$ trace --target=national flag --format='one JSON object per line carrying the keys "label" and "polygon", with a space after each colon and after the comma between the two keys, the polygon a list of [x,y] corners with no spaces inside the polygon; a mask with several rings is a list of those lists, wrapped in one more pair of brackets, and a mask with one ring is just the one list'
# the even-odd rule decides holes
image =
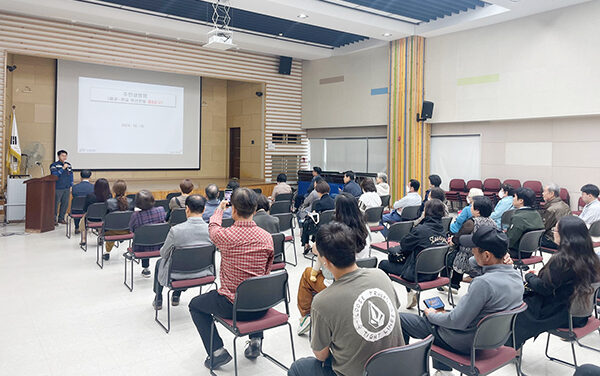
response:
{"label": "national flag", "polygon": [[21,155],[21,151],[18,133],[16,118],[14,109],[13,108],[12,117],[12,128],[9,146],[7,158],[7,162],[10,175],[17,175],[20,173]]}

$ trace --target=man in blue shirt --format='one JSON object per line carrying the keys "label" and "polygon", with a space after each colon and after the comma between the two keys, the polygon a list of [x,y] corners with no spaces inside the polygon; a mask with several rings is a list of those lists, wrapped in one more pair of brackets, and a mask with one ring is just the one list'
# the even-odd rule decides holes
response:
{"label": "man in blue shirt", "polygon": [[361,196],[363,192],[359,185],[355,182],[355,176],[354,172],[349,170],[344,173],[344,186],[342,192],[346,192],[357,198]]}
{"label": "man in blue shirt", "polygon": [[[56,181],[55,196],[55,222],[57,223],[66,224],[64,217],[69,203],[69,195],[70,189],[73,184],[73,176],[71,163],[66,162],[68,153],[64,150],[57,151],[58,161],[51,164],[50,168],[51,174],[57,176],[58,180]],[[59,210],[59,203],[60,205],[60,213]]]}
{"label": "man in blue shirt", "polygon": [[496,222],[498,229],[503,230],[502,226],[501,221],[502,216],[506,211],[514,209],[513,204],[513,191],[512,187],[508,184],[502,184],[498,196],[500,199],[497,204],[493,212],[490,217],[492,219]]}
{"label": "man in blue shirt", "polygon": [[[78,197],[85,197],[89,194],[94,192],[94,186],[89,180],[91,176],[92,172],[87,169],[80,172],[81,179],[81,183],[75,184],[72,188],[72,194],[73,198]],[[79,234],[79,226],[80,218],[74,218],[75,230],[75,234]],[[82,214],[72,209],[71,212],[77,214]]]}
{"label": "man in blue shirt", "polygon": [[[205,222],[209,222],[210,218],[214,213],[217,208],[219,207],[220,203],[218,196],[219,192],[218,188],[216,184],[210,184],[205,188],[205,192],[207,200],[202,217]],[[231,206],[225,210],[223,214],[223,218],[231,218]]]}

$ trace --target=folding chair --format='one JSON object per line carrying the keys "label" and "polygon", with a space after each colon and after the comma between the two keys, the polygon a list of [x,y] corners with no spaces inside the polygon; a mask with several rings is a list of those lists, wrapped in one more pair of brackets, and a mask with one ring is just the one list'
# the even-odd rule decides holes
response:
{"label": "folding chair", "polygon": [[272,236],[274,247],[274,258],[273,262],[272,271],[280,270],[285,268],[286,263],[285,258],[285,235],[282,233],[275,233],[277,234],[272,234]]}
{"label": "folding chair", "polygon": [[[319,221],[318,225],[319,227],[323,225],[327,224],[331,222],[335,216],[335,210],[331,209],[333,210],[328,210],[324,211],[319,214]],[[307,259],[311,260],[311,264],[314,263],[315,258],[316,256],[311,252],[310,251],[307,255],[303,255],[304,258]]]}
{"label": "folding chair", "polygon": [[469,180],[466,185],[466,188],[464,192],[459,193],[461,205],[462,205],[462,201],[466,203],[466,199],[470,190],[473,188],[483,189],[483,183],[479,180]]}
{"label": "folding chair", "polygon": [[165,199],[166,200],[156,200],[154,206],[155,207],[159,207],[159,206],[164,208],[165,214],[169,213],[169,201]]}
{"label": "folding chair", "polygon": [[[233,351],[235,375],[237,376],[237,351],[236,342],[239,337],[245,336],[281,326],[288,325],[293,360],[296,361],[293,339],[292,328],[288,321],[289,317],[289,308],[287,296],[288,273],[283,269],[281,272],[273,273],[268,275],[250,278],[244,281],[237,287],[233,307],[233,319],[226,319],[213,315],[213,323],[219,323],[234,335],[233,346]],[[237,314],[243,312],[258,312],[260,311],[268,311],[264,317],[253,321],[237,321]],[[263,351],[261,346],[261,354],[266,358],[283,369],[288,370],[284,365]],[[285,314],[272,308],[283,301],[285,305]],[[215,325],[211,326],[210,354],[215,351],[212,347]],[[212,360],[211,356],[210,367],[210,374],[214,376]]]}
{"label": "folding chair", "polygon": [[235,220],[234,222],[233,218],[222,218],[222,222],[221,227],[225,228],[230,227],[234,224]]}
{"label": "folding chair", "polygon": [[[589,233],[592,238],[599,237],[600,237],[600,221],[595,221],[597,222],[592,223],[589,229]],[[600,247],[600,242],[593,242],[593,248]]]}
{"label": "folding chair", "polygon": [[446,268],[446,257],[450,246],[444,246],[432,247],[424,249],[416,256],[416,260],[414,280],[416,282],[411,282],[406,280],[400,276],[390,273],[389,276],[391,280],[417,292],[417,305],[418,313],[421,314],[420,305],[420,292],[433,289],[447,285],[448,289],[448,302],[454,307],[453,297],[451,293],[451,280],[447,277],[438,277],[431,281],[419,282],[419,274],[427,274],[436,275],[441,271]]}
{"label": "folding chair", "polygon": [[[107,214],[104,218],[103,224],[98,234],[98,241],[96,247],[96,263],[102,270],[104,260],[103,256],[105,244],[106,241],[120,241],[129,240],[130,245],[133,238],[133,234],[129,232],[129,223],[133,211],[116,211]],[[114,235],[106,235],[106,231],[124,231],[128,231],[128,234]]]}
{"label": "folding chair", "polygon": [[531,189],[535,194],[536,201],[535,204],[538,208],[540,204],[543,200],[542,191],[543,191],[543,187],[541,182],[539,181],[526,181],[523,183],[523,187]]}
{"label": "folding chair", "polygon": [[401,212],[402,221],[411,221],[415,220],[419,218],[419,213],[420,205],[415,205],[417,206],[408,206],[403,208]]}
{"label": "folding chair", "polygon": [[176,225],[187,221],[186,209],[182,208],[177,208],[170,212],[169,222],[168,220],[168,222],[170,226],[174,226]]}
{"label": "folding chair", "polygon": [[[533,265],[539,263],[543,263],[543,258],[540,250],[540,256],[536,256],[535,252],[539,250],[541,238],[546,230],[533,230],[535,231],[530,231],[523,234],[520,240],[518,250],[518,258],[513,258],[514,266],[519,269],[521,273],[521,276],[523,276],[523,270],[526,266]],[[522,258],[522,252],[531,253],[531,257],[527,258]]]}
{"label": "folding chair", "polygon": [[520,180],[516,179],[507,179],[502,183],[510,185],[513,189],[517,189],[521,187],[521,183]]}
{"label": "folding chair", "polygon": [[504,212],[501,217],[501,223],[502,229],[503,231],[509,228],[513,216],[514,215],[515,209],[511,209]]}
{"label": "folding chair", "polygon": [[294,228],[295,227],[294,222],[294,217],[292,213],[281,213],[273,215],[278,218],[281,232],[286,232],[284,231],[290,230],[292,235],[285,235],[285,242],[293,245],[295,263],[287,262],[289,265],[296,266],[298,262],[297,258],[297,254],[295,241]]}
{"label": "folding chair", "polygon": [[450,203],[452,210],[453,208],[453,202],[458,202],[459,209],[461,205],[461,198],[460,193],[466,191],[466,182],[462,179],[452,179],[449,184],[449,191],[446,192],[446,198]]}
{"label": "folding chair", "polygon": [[484,196],[485,196],[491,199],[493,203],[497,203],[498,199],[497,193],[499,192],[501,186],[501,182],[499,179],[495,178],[489,178],[484,180],[483,184],[483,188]]}
{"label": "folding chair", "polygon": [[[596,304],[598,297],[598,288],[600,284],[593,284],[594,292],[591,296],[591,306],[594,314],[589,317],[586,325],[579,328],[573,328],[573,317],[577,317],[572,311],[571,306],[569,313],[569,328],[561,328],[548,331],[548,335],[545,352],[546,357],[550,360],[561,364],[576,368],[578,366],[576,356],[574,343],[577,343],[581,347],[592,350],[596,352],[600,352],[600,349],[595,348],[583,344],[579,341],[586,336],[597,330],[600,334],[600,320],[598,314],[598,309]],[[570,343],[573,357],[574,364],[560,359],[549,356],[548,353],[549,344],[551,335],[556,336]]]}
{"label": "folding chair", "polygon": [[429,356],[434,337],[430,335],[424,339],[412,344],[388,349],[380,351],[372,355],[366,362],[363,376],[386,376],[399,374],[399,365],[401,365],[401,374],[404,376],[420,376],[429,375]]}
{"label": "folding chair", "polygon": [[291,201],[276,201],[271,205],[270,212],[271,215],[286,213],[290,213],[291,211]]}
{"label": "folding chair", "polygon": [[[170,225],[167,223],[159,223],[155,224],[151,224],[143,225],[135,230],[131,247],[129,247],[124,260],[124,284],[132,293],[133,289],[133,262],[139,263],[139,260],[148,258],[155,258],[160,257],[160,250],[152,251],[136,251],[132,250],[137,246],[160,248],[165,242],[167,235],[170,230]],[[127,284],[127,266],[128,260],[131,261],[131,269],[130,284]]]}
{"label": "folding chair", "polygon": [[384,229],[384,226],[378,224],[382,221],[383,210],[386,208],[383,206],[377,207],[367,208],[365,212],[365,218],[371,232],[380,231]]}
{"label": "folding chair", "polygon": [[376,268],[377,266],[378,261],[376,257],[372,256],[367,258],[362,259],[358,259],[357,258],[356,263],[359,268]]}
{"label": "folding chair", "polygon": [[[97,235],[103,224],[103,221],[105,214],[106,216],[107,208],[105,201],[101,203],[94,203],[89,206],[85,215],[85,230],[87,234],[88,229],[91,229],[91,232]],[[86,239],[86,243],[84,245],[80,245],[80,247],[83,251],[87,252],[87,245],[88,241]]]}
{"label": "folding chair", "polygon": [[371,248],[385,253],[388,253],[389,248],[394,247],[400,245],[400,242],[404,236],[406,236],[411,230],[414,224],[415,223],[411,221],[395,222],[389,228],[388,235],[385,242],[371,243]]}
{"label": "folding chair", "polygon": [[389,195],[382,195],[384,196],[380,196],[382,202],[382,206],[385,208],[389,207],[390,200],[391,196]]}
{"label": "folding chair", "polygon": [[292,201],[293,193],[280,193],[282,194],[278,194],[275,199],[275,202],[282,201],[287,201],[291,202]]}
{"label": "folding chair", "polygon": [[526,310],[527,306],[525,302],[521,306],[515,309],[491,314],[481,319],[477,325],[473,343],[471,350],[470,355],[459,354],[442,348],[433,344],[430,353],[431,358],[439,361],[466,375],[473,376],[486,375],[514,361],[517,369],[517,375],[522,375],[521,368],[521,360],[518,352],[514,348],[504,345],[512,335],[514,343],[514,327],[516,316],[520,313]]}
{"label": "folding chair", "polygon": [[67,213],[66,238],[71,238],[71,224],[72,220],[77,218],[81,219],[85,214],[83,210],[85,206],[86,200],[86,196],[73,197],[71,204],[71,208],[69,213]]}
{"label": "folding chair", "polygon": [[[167,301],[167,327],[158,319],[158,310],[155,309],[155,320],[168,334],[170,331],[171,323],[170,304],[172,292],[186,290],[184,289],[199,287],[202,295],[202,286],[214,284],[217,288],[215,281],[216,277],[216,266],[215,259],[216,247],[212,244],[182,247],[176,247],[171,254],[171,261],[168,272],[168,286]],[[202,277],[173,280],[171,275],[180,274],[198,274],[203,271],[208,272],[206,276]]]}

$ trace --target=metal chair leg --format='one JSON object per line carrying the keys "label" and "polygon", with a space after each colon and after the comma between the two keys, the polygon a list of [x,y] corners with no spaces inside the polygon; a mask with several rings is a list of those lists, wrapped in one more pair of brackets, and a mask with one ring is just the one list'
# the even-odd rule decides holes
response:
{"label": "metal chair leg", "polygon": [[66,232],[66,236],[69,240],[71,237],[71,233],[70,229],[71,223],[71,217],[68,213],[67,215],[67,219]]}
{"label": "metal chair leg", "polygon": [[170,332],[171,317],[170,316],[170,305],[169,303],[171,298],[171,294],[173,290],[169,289],[167,295],[167,326],[166,326],[159,320],[158,315],[159,310],[155,309],[155,321],[164,329],[167,334]]}
{"label": "metal chair leg", "polygon": [[84,245],[81,245],[80,243],[80,248],[85,252],[87,252],[87,246],[88,230],[87,223],[86,221],[84,228],[85,233],[86,237],[86,241]]}
{"label": "metal chair leg", "polygon": [[209,357],[210,361],[209,360],[210,368],[209,366],[210,375],[212,376],[216,376],[216,375],[213,371],[213,355],[214,351],[213,346],[213,342],[215,326],[214,318],[213,317],[211,328],[210,343],[209,347],[210,351]]}
{"label": "metal chair leg", "polygon": [[571,346],[574,363],[570,363],[561,359],[555,358],[550,356],[548,353],[550,338],[551,335],[548,332],[548,335],[545,352],[546,357],[551,361],[570,367],[575,368],[577,367],[577,363],[574,345],[574,344],[571,340]]}
{"label": "metal chair leg", "polygon": [[102,269],[103,269],[103,265],[104,257],[103,259],[104,243],[103,238],[99,237],[98,236],[96,247],[96,264]]}
{"label": "metal chair leg", "polygon": [[233,353],[234,361],[234,372],[235,376],[239,375],[238,374],[237,355],[237,345],[236,345],[238,337],[236,336],[234,336],[233,343],[233,349],[234,355]]}
{"label": "metal chair leg", "polygon": [[124,284],[130,291],[131,293],[133,290],[133,259],[132,257],[131,264],[131,283],[129,286],[127,283],[127,262],[128,258],[126,257],[125,256],[124,269]]}
{"label": "metal chair leg", "polygon": [[417,291],[417,305],[418,313],[419,317],[421,315],[420,302],[420,295],[421,291]]}

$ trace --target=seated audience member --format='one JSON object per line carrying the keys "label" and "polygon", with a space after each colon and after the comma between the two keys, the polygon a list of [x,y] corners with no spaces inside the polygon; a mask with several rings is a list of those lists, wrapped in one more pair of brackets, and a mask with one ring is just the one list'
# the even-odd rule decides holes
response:
{"label": "seated audience member", "polygon": [[583,209],[579,216],[586,224],[588,228],[595,222],[600,220],[600,202],[598,199],[600,192],[599,188],[595,185],[591,184],[585,184],[581,189],[581,198],[586,204]]}
{"label": "seated audience member", "polygon": [[[430,199],[425,206],[425,218],[420,224],[412,228],[410,232],[401,241],[399,247],[394,247],[389,250],[388,260],[380,261],[379,268],[387,273],[397,275],[408,281],[413,282],[415,277],[416,257],[423,249],[447,244],[446,238],[441,221],[444,214],[444,205],[439,199]],[[412,308],[416,306],[417,302],[417,297],[415,292],[407,289],[407,299],[408,303],[407,308]],[[430,281],[436,279],[438,275],[428,274],[418,274],[419,282]]]}
{"label": "seated audience member", "polygon": [[277,200],[276,199],[277,195],[282,194],[287,194],[292,193],[292,189],[291,186],[286,183],[287,181],[287,175],[283,173],[280,173],[277,177],[277,183],[275,187],[274,187],[271,195],[271,199],[273,202]]}
{"label": "seated audience member", "polygon": [[[72,194],[73,198],[78,197],[85,197],[94,191],[94,186],[89,180],[92,174],[93,173],[88,169],[80,171],[81,182],[72,186]],[[79,234],[79,226],[80,218],[74,218],[74,219],[75,234]],[[84,212],[71,209],[73,214],[83,214]]]}
{"label": "seated audience member", "polygon": [[[113,185],[113,191],[114,197],[106,200],[108,213],[116,211],[124,211],[133,210],[134,208],[133,200],[125,196],[127,188],[125,181],[121,180],[117,180]],[[114,241],[106,241],[105,246],[106,253],[102,255],[105,261],[110,259],[110,253],[114,245]],[[129,230],[109,230],[105,231],[105,235],[120,235],[129,233]]]}
{"label": "seated audience member", "polygon": [[439,175],[433,174],[428,177],[428,179],[430,183],[430,189],[426,190],[424,199],[422,204],[423,206],[425,201],[426,202],[429,198],[430,191],[434,188],[440,188],[442,181]]}
{"label": "seated audience member", "polygon": [[305,218],[307,214],[312,211],[312,204],[319,199],[318,193],[314,188],[319,181],[324,181],[319,175],[313,184],[313,190],[306,197],[302,203],[298,208],[297,217],[299,225],[301,225]]}
{"label": "seated audience member", "polygon": [[314,166],[312,171],[312,175],[313,177],[307,188],[307,193],[303,196],[298,194],[295,196],[294,207],[298,209],[302,204],[305,199],[309,197],[309,195],[313,192],[316,181],[317,178],[322,179],[321,175],[322,171],[321,167]]}
{"label": "seated audience member", "polygon": [[258,226],[271,234],[279,233],[280,231],[279,219],[276,217],[269,214],[270,204],[268,198],[261,194],[259,196],[257,193],[257,209],[254,215],[253,220]]}
{"label": "seated audience member", "polygon": [[239,188],[240,188],[240,185],[237,178],[232,178],[228,183],[226,187],[227,190],[231,190],[234,191]]}
{"label": "seated audience member", "polygon": [[541,246],[557,250],[558,246],[554,241],[554,237],[553,230],[560,218],[571,214],[571,209],[560,197],[560,187],[555,184],[550,184],[543,189],[543,198],[545,202],[544,210],[542,214],[542,218],[546,231],[541,240]]}
{"label": "seated audience member", "polygon": [[472,278],[480,274],[472,268],[469,259],[473,256],[473,252],[470,247],[462,245],[460,240],[463,236],[473,234],[480,228],[486,226],[496,228],[496,223],[489,217],[493,209],[493,205],[490,199],[484,196],[475,196],[470,207],[472,217],[465,222],[457,234],[453,236],[451,242],[457,247],[457,251],[452,253],[454,257],[449,257],[453,271],[452,275],[451,286],[453,289],[458,290],[464,274],[469,274]]}
{"label": "seated audience member", "polygon": [[[136,208],[141,210],[135,210],[130,219],[129,226],[131,232],[135,233],[136,229],[144,225],[159,223],[165,222],[166,216],[165,210],[162,206],[154,207],[155,200],[151,192],[147,190],[141,190],[136,194],[135,203]],[[141,273],[143,277],[150,278],[151,274],[149,267],[149,258],[141,259],[143,269]],[[132,251],[139,252],[156,251],[160,248],[149,246],[136,246]]]}
{"label": "seated audience member", "polygon": [[[428,199],[432,199],[434,198],[439,200],[443,203],[445,208],[444,213],[444,217],[450,216],[449,215],[449,211],[446,202],[445,192],[441,188],[437,187],[438,188],[434,187],[435,188],[432,188]],[[420,223],[425,218],[424,209],[426,202],[422,202],[422,208],[420,211],[420,217],[413,222],[415,226]]]}
{"label": "seated audience member", "polygon": [[[324,180],[317,183],[315,189],[319,198],[319,199],[312,204],[312,213],[317,213],[319,214],[327,210],[333,210],[335,207],[334,199],[330,197],[329,193],[330,191],[330,185]],[[306,218],[303,223],[301,238],[301,243],[304,248],[304,256],[312,249],[309,243],[310,236],[314,235],[317,231],[318,223],[316,223],[311,219]]]}
{"label": "seated audience member", "polygon": [[[216,184],[209,184],[205,189],[205,193],[207,200],[204,211],[203,216],[204,221],[208,222],[215,211],[219,207],[220,203],[218,198],[219,194],[219,190]],[[231,208],[227,208],[223,214],[223,218],[231,218]]]}
{"label": "seated audience member", "polygon": [[[233,315],[233,303],[235,299],[236,290],[240,283],[249,278],[269,274],[273,263],[274,251],[272,238],[270,234],[257,226],[252,219],[257,207],[257,194],[248,188],[238,188],[233,192],[231,201],[232,207],[232,216],[235,221],[231,227],[225,228],[221,227],[223,215],[227,203],[222,201],[210,220],[209,227],[210,239],[220,251],[221,257],[221,265],[219,269],[220,286],[218,290],[213,290],[195,297],[191,301],[189,305],[190,314],[203,342],[206,351],[208,355],[204,363],[205,367],[210,368],[210,358],[213,357],[213,368],[218,368],[231,361],[232,357],[225,348],[216,328],[214,328],[213,345],[213,353],[210,354],[211,329],[213,325],[212,318],[213,314],[226,319],[231,319]],[[250,334],[250,342],[245,351],[245,356],[250,359],[255,359],[260,355],[262,340],[262,332]],[[237,313],[237,319],[241,321],[256,320],[263,317],[267,311]]]}
{"label": "seated audience member", "polygon": [[371,179],[367,178],[362,181],[361,186],[364,193],[360,197],[358,201],[359,208],[363,212],[369,208],[382,206],[381,197],[377,194],[375,184]]}
{"label": "seated audience member", "polygon": [[497,203],[493,212],[490,216],[496,223],[498,229],[503,230],[501,220],[502,216],[506,211],[514,209],[513,204],[513,191],[512,187],[508,184],[502,184],[499,192],[498,193],[498,198],[500,199]]}
{"label": "seated audience member", "polygon": [[174,197],[172,197],[169,203],[169,210],[172,211],[178,208],[185,208],[186,206],[185,202],[187,197],[190,195],[194,188],[193,182],[189,179],[183,179],[179,186],[181,191],[181,195]]}
{"label": "seated audience member", "polygon": [[[94,187],[94,191],[86,196],[86,201],[83,210],[85,214],[91,204],[105,202],[110,198],[111,198],[110,187],[107,179],[101,178],[95,181]],[[83,246],[86,244],[87,238],[87,232],[85,229],[85,215],[81,220],[79,229],[81,233],[80,245]]]}
{"label": "seated audience member", "polygon": [[355,197],[357,198],[361,196],[363,192],[359,185],[355,182],[355,176],[354,172],[349,170],[344,173],[344,178],[343,176],[344,184],[343,189],[340,189],[340,192],[344,192],[349,193]]}
{"label": "seated audience member", "polygon": [[385,224],[392,224],[401,221],[402,219],[401,213],[404,207],[413,206],[418,206],[422,203],[421,197],[418,192],[420,185],[420,181],[411,178],[409,185],[409,192],[401,199],[397,201],[393,204],[393,209],[389,214],[384,214],[380,223],[382,225],[386,228],[380,232],[386,237],[387,237],[388,230]]}
{"label": "seated audience member", "polygon": [[390,194],[390,187],[389,187],[387,175],[384,173],[377,173],[376,181],[376,185],[377,193],[381,196],[386,196]]}
{"label": "seated audience member", "polygon": [[[485,226],[478,229],[473,235],[463,236],[461,242],[472,249],[476,261],[482,268],[483,274],[473,279],[466,294],[450,312],[439,312],[431,308],[424,309],[424,316],[407,313],[400,313],[401,326],[407,344],[409,337],[423,339],[430,335],[434,335],[434,344],[448,350],[466,355],[470,354],[478,322],[487,315],[517,308],[522,304],[523,284],[519,272],[512,267],[510,258],[506,257],[508,242],[506,235],[494,227]],[[440,362],[434,361],[433,365],[437,370],[451,371],[451,368]]]}
{"label": "seated audience member", "polygon": [[[535,194],[531,189],[522,187],[514,190],[513,203],[515,210],[506,233],[509,239],[509,253],[512,258],[518,258],[518,250],[520,241],[524,233],[531,231],[544,229],[544,225],[539,212],[532,207],[535,202]],[[531,257],[532,252],[521,252],[521,258],[527,258]]]}
{"label": "seated audience member", "polygon": [[[557,251],[536,276],[532,271],[525,275],[527,293],[524,299],[528,306],[527,310],[517,316],[515,324],[515,349],[521,348],[525,341],[551,329],[568,328],[569,309],[572,305],[578,316],[588,316],[592,313],[591,295],[594,291],[591,285],[600,281],[600,261],[594,252],[592,241],[585,223],[579,218],[575,216],[563,216],[557,224],[558,231],[554,233],[555,241],[559,246]],[[587,322],[589,317],[573,317],[573,328],[583,327]]]}
{"label": "seated audience member", "polygon": [[[172,261],[171,257],[175,248],[180,247],[199,246],[211,244],[208,229],[208,225],[202,218],[206,199],[197,194],[187,195],[185,200],[187,220],[171,228],[160,251],[161,258],[157,260],[155,270],[153,290],[155,294],[153,305],[156,310],[162,309],[162,294],[163,286],[169,286],[169,269]],[[174,274],[170,276],[172,280],[183,279],[202,278],[210,275],[214,275],[215,270],[204,270],[190,273]],[[180,297],[182,290],[173,291],[172,300],[172,305],[176,307],[179,303]]]}
{"label": "seated audience member", "polygon": [[[294,362],[288,372],[288,376],[362,376],[366,362],[373,354],[389,348],[403,345],[402,332],[397,312],[400,305],[395,289],[387,276],[378,269],[358,268],[355,261],[358,248],[355,232],[344,224],[333,222],[320,228],[316,237],[315,250],[321,263],[331,272],[335,280],[332,284],[314,297],[311,308],[312,325],[313,327],[311,345],[315,357],[302,358]],[[377,306],[378,323],[374,325],[370,307]]]}
{"label": "seated audience member", "polygon": [[479,196],[484,196],[483,191],[478,188],[471,188],[466,198],[467,202],[467,206],[464,207],[458,215],[455,220],[450,226],[450,232],[454,234],[458,233],[464,222],[470,218],[472,214],[470,208],[473,198]]}
{"label": "seated audience member", "polygon": [[[313,267],[307,267],[301,277],[298,290],[298,307],[301,315],[300,324],[298,331],[299,336],[305,333],[310,329],[310,310],[314,295],[323,290],[333,282],[333,274],[321,265],[318,257]],[[361,259],[368,258],[371,244],[368,226],[359,210],[356,200],[353,196],[347,193],[341,193],[336,197],[335,204],[335,221],[347,225],[352,231],[356,238],[356,242],[357,250],[356,259]]]}

